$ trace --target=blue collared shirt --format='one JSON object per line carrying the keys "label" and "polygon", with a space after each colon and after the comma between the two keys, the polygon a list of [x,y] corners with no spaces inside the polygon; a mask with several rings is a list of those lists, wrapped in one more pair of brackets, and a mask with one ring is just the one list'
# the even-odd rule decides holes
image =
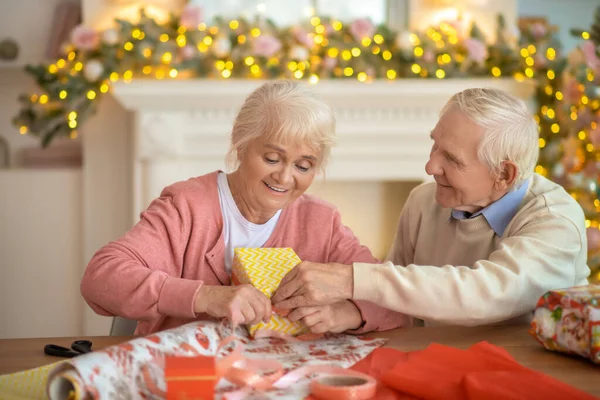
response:
{"label": "blue collared shirt", "polygon": [[517,190],[511,191],[506,194],[501,198],[479,211],[471,215],[470,213],[458,210],[452,210],[451,216],[456,219],[464,219],[477,217],[478,215],[482,214],[490,226],[498,236],[502,236],[506,228],[519,209],[519,207],[527,191],[529,185],[529,181],[524,181]]}

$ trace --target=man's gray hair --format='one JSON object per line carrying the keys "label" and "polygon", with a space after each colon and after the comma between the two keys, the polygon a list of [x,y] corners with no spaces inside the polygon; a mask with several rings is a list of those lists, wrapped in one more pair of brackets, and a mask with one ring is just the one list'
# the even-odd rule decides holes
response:
{"label": "man's gray hair", "polygon": [[324,102],[310,89],[303,84],[287,80],[274,80],[261,85],[248,96],[235,119],[231,135],[231,144],[227,156],[228,167],[235,168],[249,143],[259,138],[285,144],[306,145],[319,152],[320,160],[318,168],[322,172],[329,159],[331,148],[335,142],[335,117],[330,107]]}
{"label": "man's gray hair", "polygon": [[515,186],[527,179],[533,174],[539,155],[539,130],[531,112],[524,101],[502,90],[486,88],[474,88],[465,90],[454,95],[442,109],[441,115],[453,108],[457,107],[468,116],[471,120],[484,129],[484,135],[478,149],[478,156],[480,160],[489,166],[491,172],[497,175],[502,171],[502,161],[512,161],[517,165],[518,171],[515,182]]}

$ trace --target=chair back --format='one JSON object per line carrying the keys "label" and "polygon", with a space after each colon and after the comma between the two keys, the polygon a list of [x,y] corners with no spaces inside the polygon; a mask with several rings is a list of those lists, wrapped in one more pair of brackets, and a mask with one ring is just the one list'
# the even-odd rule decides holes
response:
{"label": "chair back", "polygon": [[133,335],[137,325],[137,321],[133,320],[126,319],[121,317],[114,317],[113,320],[110,333],[110,336],[131,336]]}

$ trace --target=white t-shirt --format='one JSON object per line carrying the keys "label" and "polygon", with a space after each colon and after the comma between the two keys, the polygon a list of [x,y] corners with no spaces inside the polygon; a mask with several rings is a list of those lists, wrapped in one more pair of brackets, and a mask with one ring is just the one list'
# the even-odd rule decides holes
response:
{"label": "white t-shirt", "polygon": [[228,184],[226,173],[220,172],[218,175],[218,192],[220,200],[220,204],[223,220],[223,232],[225,248],[225,266],[228,273],[231,273],[231,270],[235,248],[248,247],[262,247],[270,237],[277,223],[282,210],[278,210],[273,217],[263,224],[255,224],[246,220],[239,210],[234,200]]}

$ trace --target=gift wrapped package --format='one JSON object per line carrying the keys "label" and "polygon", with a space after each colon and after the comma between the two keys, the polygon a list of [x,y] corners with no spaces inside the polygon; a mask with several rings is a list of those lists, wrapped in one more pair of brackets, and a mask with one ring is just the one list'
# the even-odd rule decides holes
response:
{"label": "gift wrapped package", "polygon": [[586,285],[566,289],[549,291],[540,298],[537,304],[531,326],[530,332],[546,349],[578,355],[588,358],[593,362],[600,364],[600,285]]}
{"label": "gift wrapped package", "polygon": [[[302,261],[291,248],[235,248],[232,269],[232,280],[234,284],[250,284],[270,298],[279,285],[283,277],[295,266]],[[306,332],[307,328],[303,323],[291,321],[282,315],[274,314],[268,324],[262,322],[248,327],[249,334],[253,337],[260,331],[273,331],[282,333],[287,335],[296,336]]]}

